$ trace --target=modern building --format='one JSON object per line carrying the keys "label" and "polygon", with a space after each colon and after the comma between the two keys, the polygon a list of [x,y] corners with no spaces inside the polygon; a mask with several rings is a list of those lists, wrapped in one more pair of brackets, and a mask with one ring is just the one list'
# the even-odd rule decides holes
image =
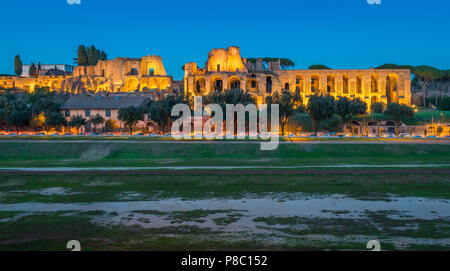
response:
{"label": "modern building", "polygon": [[[41,63],[41,69],[39,73],[40,76],[47,76],[45,75],[53,70],[56,70],[64,73],[60,75],[68,75],[72,74],[74,67],[70,65],[62,64],[42,65]],[[23,65],[22,68],[22,77],[30,77],[29,72],[31,65]],[[38,67],[37,64],[35,64],[37,70]]]}

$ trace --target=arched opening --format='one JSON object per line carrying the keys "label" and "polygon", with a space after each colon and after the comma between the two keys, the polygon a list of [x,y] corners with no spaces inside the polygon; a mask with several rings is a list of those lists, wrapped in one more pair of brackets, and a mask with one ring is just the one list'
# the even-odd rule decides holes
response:
{"label": "arched opening", "polygon": [[328,75],[327,78],[327,92],[330,93],[334,93],[335,91],[335,77],[332,75]]}
{"label": "arched opening", "polygon": [[204,80],[204,78],[200,78],[196,80],[195,88],[196,94],[200,94],[204,92],[206,88],[205,78]]}
{"label": "arched opening", "polygon": [[133,91],[138,89],[138,84],[139,86],[138,80],[135,78],[130,78],[125,82],[127,82],[126,85],[126,89],[129,91]]}
{"label": "arched opening", "polygon": [[229,79],[229,89],[240,89],[240,79],[236,77],[233,77]]}
{"label": "arched opening", "polygon": [[349,80],[348,75],[343,75],[343,94],[349,94]]}
{"label": "arched opening", "polygon": [[223,83],[222,79],[218,77],[213,80],[212,81],[211,88],[213,91],[222,92],[223,90]]}
{"label": "arched opening", "polygon": [[388,105],[390,103],[397,103],[398,101],[398,97],[397,92],[398,88],[397,81],[397,76],[394,74],[390,74],[392,75],[387,76],[386,81],[386,93]]}
{"label": "arched opening", "polygon": [[361,75],[357,75],[356,86],[356,90],[357,94],[362,94],[362,77]]}
{"label": "arched opening", "polygon": [[258,90],[258,83],[256,79],[249,79],[247,82],[247,90],[256,91]]}
{"label": "arched opening", "polygon": [[378,93],[378,76],[374,74],[371,77],[371,93]]}
{"label": "arched opening", "polygon": [[311,78],[311,92],[314,93],[318,93],[319,91],[319,76],[315,75],[312,75]]}
{"label": "arched opening", "polygon": [[304,83],[303,76],[301,75],[297,75],[296,78],[296,90],[298,89],[301,94],[303,91],[303,87]]}
{"label": "arched opening", "polygon": [[378,100],[377,96],[372,96],[371,101],[371,105],[373,105],[373,104],[378,102]]}
{"label": "arched opening", "polygon": [[285,90],[289,90],[290,88],[290,87],[289,83],[285,83],[284,88]]}
{"label": "arched opening", "polygon": [[266,93],[271,94],[272,92],[272,77],[268,76],[267,78],[266,76]]}

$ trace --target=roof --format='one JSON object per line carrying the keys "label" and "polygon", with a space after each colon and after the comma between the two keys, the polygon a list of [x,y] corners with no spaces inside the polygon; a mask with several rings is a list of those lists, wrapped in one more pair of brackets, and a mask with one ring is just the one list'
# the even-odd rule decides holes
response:
{"label": "roof", "polygon": [[146,97],[137,97],[129,96],[131,97],[121,96],[106,97],[100,96],[96,97],[86,96],[73,96],[59,107],[64,110],[67,109],[117,109],[126,108],[131,106],[138,107],[147,105],[150,101],[150,98]]}

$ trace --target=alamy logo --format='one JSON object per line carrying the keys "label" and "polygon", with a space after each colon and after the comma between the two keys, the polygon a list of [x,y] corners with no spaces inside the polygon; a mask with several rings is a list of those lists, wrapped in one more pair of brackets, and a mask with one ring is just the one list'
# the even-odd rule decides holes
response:
{"label": "alamy logo", "polygon": [[367,0],[367,3],[371,5],[377,4],[378,5],[382,4],[381,3],[381,0]]}
{"label": "alamy logo", "polygon": [[71,5],[75,5],[73,4],[80,5],[81,4],[81,0],[67,0],[67,3]]}
{"label": "alamy logo", "polygon": [[[226,122],[224,128],[224,110],[219,104],[208,104],[203,110],[202,97],[197,95],[194,100],[194,112],[193,116],[189,106],[185,104],[178,104],[173,107],[171,113],[171,117],[181,117],[172,123],[171,131],[172,137],[177,140],[184,139],[225,139],[247,139],[261,139],[266,140],[270,139],[270,142],[261,142],[261,150],[274,150],[278,147],[279,141],[279,104],[272,104],[270,108],[270,133],[269,130],[268,109],[267,104],[261,104],[257,110],[256,104],[241,105],[243,104],[225,104],[225,110]],[[192,123],[194,130],[192,132]]]}

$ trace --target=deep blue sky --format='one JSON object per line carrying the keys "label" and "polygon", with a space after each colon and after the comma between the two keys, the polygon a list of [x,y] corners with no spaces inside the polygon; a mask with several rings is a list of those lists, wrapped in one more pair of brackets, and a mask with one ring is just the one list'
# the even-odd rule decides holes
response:
{"label": "deep blue sky", "polygon": [[181,79],[183,75],[180,67],[187,62],[194,61],[203,66],[210,48],[222,48],[232,45],[241,46],[241,57],[290,57],[296,64],[296,68],[306,68],[312,64],[325,64],[334,68],[368,68],[389,62],[393,63],[419,65],[424,64],[450,69],[450,20],[448,16],[450,9],[450,0],[382,0],[381,5],[369,5],[366,0],[224,0],[220,1],[206,0],[81,0],[81,5],[70,5],[64,0],[0,0],[1,41],[0,46],[0,73],[14,73],[13,60],[15,55],[20,54],[24,64],[41,61],[42,64],[71,64],[79,44],[89,45],[93,44],[107,52],[109,58],[120,56],[137,57],[156,54],[161,55],[167,72],[176,79]]}

